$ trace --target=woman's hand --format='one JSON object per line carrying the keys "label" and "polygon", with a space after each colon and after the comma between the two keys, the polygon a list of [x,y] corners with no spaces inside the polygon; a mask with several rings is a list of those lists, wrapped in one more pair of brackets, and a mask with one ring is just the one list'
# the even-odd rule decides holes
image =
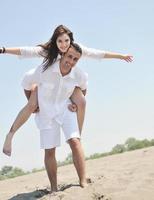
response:
{"label": "woman's hand", "polygon": [[132,62],[133,60],[133,56],[129,55],[122,55],[121,58],[122,59],[126,61],[127,62]]}

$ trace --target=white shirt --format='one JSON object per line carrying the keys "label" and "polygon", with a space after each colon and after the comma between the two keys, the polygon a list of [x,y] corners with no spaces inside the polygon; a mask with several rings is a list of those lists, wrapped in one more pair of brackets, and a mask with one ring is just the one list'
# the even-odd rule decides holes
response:
{"label": "white shirt", "polygon": [[63,117],[64,113],[66,110],[70,101],[69,99],[71,96],[73,92],[75,87],[77,86],[84,90],[87,88],[87,74],[77,67],[78,66],[73,67],[70,73],[64,76],[62,76],[60,71],[59,64],[59,59],[57,62],[53,64],[53,65],[43,72],[42,71],[43,68],[42,65],[38,67],[35,69],[33,69],[26,73],[23,79],[22,84],[23,88],[27,90],[31,90],[31,88],[34,83],[38,85],[38,100],[40,112],[39,111],[36,115],[36,122],[40,130],[43,129],[49,129],[51,126],[51,119],[53,119],[54,118],[57,122],[61,124],[63,121]]}
{"label": "white shirt", "polygon": [[[29,58],[36,57],[45,57],[46,53],[43,48],[39,46],[34,46],[36,47],[20,47],[20,51],[21,55],[19,55],[19,58],[23,58],[25,57]],[[82,50],[82,54],[81,58],[87,57],[96,59],[100,59],[104,58],[105,54],[105,51],[99,50],[93,48],[89,48],[84,46],[81,44],[78,45],[80,46]]]}

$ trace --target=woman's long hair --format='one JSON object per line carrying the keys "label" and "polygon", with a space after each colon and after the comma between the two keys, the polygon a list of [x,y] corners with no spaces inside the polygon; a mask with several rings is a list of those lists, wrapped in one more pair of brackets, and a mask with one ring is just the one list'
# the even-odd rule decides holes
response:
{"label": "woman's long hair", "polygon": [[70,40],[70,44],[74,41],[73,34],[67,27],[63,25],[59,25],[55,30],[52,36],[48,42],[44,44],[38,45],[40,46],[45,50],[45,54],[46,54],[45,58],[43,62],[43,71],[44,71],[56,61],[58,54],[62,54],[61,53],[58,48],[57,45],[57,38],[63,34],[67,34],[69,36]]}

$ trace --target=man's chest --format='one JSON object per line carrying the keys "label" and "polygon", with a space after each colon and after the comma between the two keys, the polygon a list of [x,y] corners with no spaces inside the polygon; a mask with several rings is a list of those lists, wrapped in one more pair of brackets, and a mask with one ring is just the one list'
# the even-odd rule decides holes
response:
{"label": "man's chest", "polygon": [[61,100],[65,99],[70,97],[73,92],[75,87],[78,86],[77,80],[73,79],[70,77],[63,77],[61,76],[57,73],[49,73],[51,74],[46,74],[43,76],[41,76],[41,79],[39,89],[40,92],[39,92],[43,98],[53,101],[58,98]]}

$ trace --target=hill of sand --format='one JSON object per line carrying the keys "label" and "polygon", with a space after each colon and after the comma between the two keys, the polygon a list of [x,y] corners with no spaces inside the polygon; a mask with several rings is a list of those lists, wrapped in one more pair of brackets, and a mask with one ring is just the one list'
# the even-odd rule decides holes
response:
{"label": "hill of sand", "polygon": [[91,183],[84,189],[79,187],[78,182],[78,178],[75,170],[73,165],[64,166],[58,168],[58,175],[59,191],[54,195],[48,194],[48,190],[49,182],[45,171],[35,173],[2,181],[0,181],[0,200],[33,200],[37,199],[44,200],[51,200],[49,199],[58,200],[113,200],[154,200],[154,146],[149,148],[143,149],[110,156],[94,160],[90,160],[86,162],[87,171],[87,175],[91,178]]}

